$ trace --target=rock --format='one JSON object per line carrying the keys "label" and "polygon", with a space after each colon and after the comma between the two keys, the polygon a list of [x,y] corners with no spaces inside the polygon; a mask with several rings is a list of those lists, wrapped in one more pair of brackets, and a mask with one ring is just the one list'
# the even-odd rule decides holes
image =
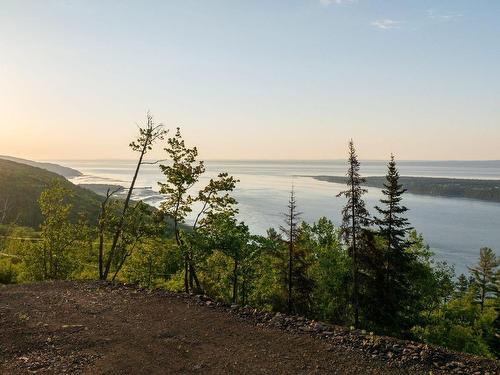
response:
{"label": "rock", "polygon": [[326,331],[329,327],[329,326],[325,324],[320,322],[316,322],[315,324],[314,322],[314,330],[317,331]]}
{"label": "rock", "polygon": [[308,325],[302,325],[304,326],[299,326],[299,330],[306,332],[312,332],[314,329]]}

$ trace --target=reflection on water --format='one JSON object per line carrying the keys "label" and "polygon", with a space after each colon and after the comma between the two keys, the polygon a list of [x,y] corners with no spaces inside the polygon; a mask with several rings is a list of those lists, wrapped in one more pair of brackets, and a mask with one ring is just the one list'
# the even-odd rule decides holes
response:
{"label": "reflection on water", "polygon": [[[292,183],[296,189],[298,204],[304,220],[311,222],[324,215],[338,225],[340,221],[340,211],[345,202],[343,198],[335,198],[336,194],[342,189],[342,185],[325,182],[302,176],[325,175],[344,175],[346,168],[345,161],[210,161],[206,163],[207,171],[198,188],[219,172],[226,171],[240,180],[234,195],[239,202],[240,218],[246,222],[254,232],[264,234],[267,228],[280,226]],[[403,203],[410,209],[408,215],[412,224],[424,237],[436,254],[438,259],[454,264],[458,273],[466,271],[466,265],[476,263],[480,247],[487,246],[495,249],[500,242],[500,204],[463,199],[430,197],[407,194]],[[500,179],[500,161],[482,162],[399,162],[400,175],[415,176]],[[84,176],[73,179],[74,183],[101,183],[126,185],[132,176],[134,161],[61,161],[57,163],[80,170]],[[149,204],[158,205],[162,198],[155,193],[158,189],[157,182],[164,179],[156,165],[144,165],[138,180],[138,186],[153,188],[137,190],[136,197],[147,200]],[[362,174],[367,175],[384,175],[386,162],[368,161],[362,163]],[[370,188],[366,198],[368,207],[373,207],[381,196],[380,189]]]}

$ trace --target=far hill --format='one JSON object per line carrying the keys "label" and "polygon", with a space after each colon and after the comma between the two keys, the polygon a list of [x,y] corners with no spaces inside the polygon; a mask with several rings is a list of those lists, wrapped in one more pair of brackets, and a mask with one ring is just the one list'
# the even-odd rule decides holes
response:
{"label": "far hill", "polygon": [[[446,178],[434,177],[420,177],[400,176],[400,182],[408,191],[408,193],[423,195],[458,198],[465,198],[493,202],[500,202],[500,180],[487,180],[465,179]],[[386,176],[370,176],[365,178],[367,180],[363,185],[370,187],[382,188],[386,180]],[[336,176],[310,176],[318,180],[343,184],[346,182],[346,177]]]}
{"label": "far hill", "polygon": [[57,164],[43,162],[39,162],[18,158],[4,155],[0,155],[0,159],[3,159],[31,166],[40,168],[60,175],[67,178],[77,177],[83,175],[79,171],[71,168],[62,166]]}
{"label": "far hill", "polygon": [[77,220],[79,213],[84,213],[90,222],[95,223],[100,209],[101,197],[95,193],[73,184],[60,175],[40,168],[3,159],[0,158],[0,214],[0,219],[2,219],[4,208],[6,208],[6,213],[2,223],[15,223],[19,225],[37,228],[43,220],[37,203],[41,193],[55,182],[58,182],[68,189],[72,192],[72,197],[68,200],[73,204],[73,208],[70,218],[73,222]]}

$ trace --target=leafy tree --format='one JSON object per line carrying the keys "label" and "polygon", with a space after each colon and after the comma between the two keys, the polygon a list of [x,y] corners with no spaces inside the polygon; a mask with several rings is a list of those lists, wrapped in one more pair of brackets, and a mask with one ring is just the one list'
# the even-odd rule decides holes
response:
{"label": "leafy tree", "polygon": [[76,268],[75,255],[77,245],[82,246],[89,237],[85,225],[82,223],[76,225],[70,223],[68,219],[72,206],[67,201],[70,191],[59,184],[55,184],[50,188],[42,192],[39,201],[40,207],[43,217],[43,222],[41,226],[40,240],[33,243],[26,249],[25,260],[30,273],[35,280],[44,280],[67,279]]}
{"label": "leafy tree", "polygon": [[472,283],[475,287],[477,291],[477,296],[476,298],[482,311],[483,311],[486,299],[491,298],[498,292],[497,287],[497,281],[498,273],[497,269],[500,264],[500,260],[496,256],[490,248],[484,247],[480,249],[480,258],[477,265],[469,268],[472,275]]}
{"label": "leafy tree", "polygon": [[347,174],[347,182],[348,189],[339,193],[337,196],[346,196],[347,202],[342,211],[342,233],[345,241],[348,245],[352,259],[353,295],[354,326],[359,329],[359,295],[358,272],[359,265],[358,258],[359,245],[358,240],[363,228],[371,224],[371,220],[362,196],[368,191],[360,186],[365,180],[361,177],[359,172],[360,166],[354,145],[352,139],[349,143],[349,155],[348,162],[349,166]]}
{"label": "leafy tree", "polygon": [[247,287],[245,292],[247,303],[272,311],[287,311],[287,294],[285,290],[287,269],[288,251],[281,236],[274,228],[270,228],[267,232],[267,237],[259,237],[260,245],[259,256],[253,260],[253,273],[251,274],[252,282],[251,287]]}
{"label": "leafy tree", "polygon": [[444,346],[454,350],[490,357],[495,357],[488,345],[488,339],[494,335],[493,321],[497,318],[498,314],[494,309],[490,307],[481,311],[480,306],[474,302],[474,293],[470,291],[461,297],[452,300],[432,312],[428,319],[427,324],[415,327],[413,332],[418,340],[429,343]]}
{"label": "leafy tree", "polygon": [[210,230],[207,234],[210,238],[211,248],[219,250],[231,259],[233,264],[232,271],[232,295],[231,299],[233,303],[237,303],[238,289],[238,280],[241,273],[240,268],[250,254],[251,249],[249,245],[250,235],[248,228],[244,223],[237,223],[235,217],[224,215],[217,215],[214,219],[210,226]]}
{"label": "leafy tree", "polygon": [[151,207],[140,200],[132,205],[126,212],[121,234],[120,241],[117,246],[116,257],[113,261],[114,263],[114,273],[111,280],[115,280],[118,274],[124,265],[126,260],[130,257],[137,248],[141,248],[144,244],[152,239],[157,238],[160,234],[162,227],[153,213]]}
{"label": "leafy tree", "polygon": [[411,255],[413,259],[408,277],[412,281],[410,285],[409,298],[403,310],[400,311],[397,330],[393,334],[406,338],[420,338],[414,332],[420,327],[425,327],[430,324],[433,324],[433,318],[438,311],[449,301],[456,286],[453,281],[454,273],[453,269],[443,262],[435,262],[433,259],[433,254],[430,250],[429,246],[424,243],[423,237],[414,230],[409,234],[410,245],[407,250]]}
{"label": "leafy tree", "polygon": [[311,225],[303,222],[299,243],[301,247],[309,248],[310,254],[310,260],[309,275],[313,282],[313,289],[311,293],[312,308],[310,312],[314,318],[338,324],[347,324],[351,313],[349,309],[349,287],[351,280],[351,260],[347,252],[342,246],[340,241],[339,230],[335,228],[332,222],[323,216],[316,222]]}
{"label": "leafy tree", "polygon": [[[203,289],[196,274],[195,263],[195,255],[196,231],[200,228],[209,226],[216,215],[223,214],[230,216],[237,212],[235,206],[236,200],[228,194],[235,188],[237,180],[225,173],[220,173],[216,179],[210,179],[209,183],[195,195],[191,195],[190,189],[196,184],[205,171],[203,161],[197,161],[198,152],[196,148],[188,148],[182,138],[179,127],[175,135],[167,140],[168,147],[164,149],[172,161],[171,165],[160,165],[160,169],[166,177],[166,183],[159,182],[161,193],[167,195],[161,206],[162,212],[174,220],[174,230],[176,242],[183,253],[184,261],[184,288],[186,292],[194,289],[193,280],[199,292]],[[181,225],[187,228],[186,219],[193,209],[194,204],[201,207],[194,219],[193,223],[189,228],[189,232],[182,230]]]}
{"label": "leafy tree", "polygon": [[132,252],[129,260],[124,268],[123,273],[127,281],[147,288],[163,286],[169,275],[166,271],[168,263],[172,261],[171,257],[176,255],[165,251],[165,245],[160,238],[151,237],[146,239],[137,247],[136,251]]}

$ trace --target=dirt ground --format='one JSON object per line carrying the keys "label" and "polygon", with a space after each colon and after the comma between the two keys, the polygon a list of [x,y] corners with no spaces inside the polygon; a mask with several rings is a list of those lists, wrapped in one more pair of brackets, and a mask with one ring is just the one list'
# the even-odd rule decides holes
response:
{"label": "dirt ground", "polygon": [[0,374],[48,373],[119,374],[396,374],[409,373],[404,370],[388,368],[380,359],[367,357],[362,352],[335,346],[306,334],[283,332],[277,329],[255,326],[249,322],[241,321],[226,311],[197,303],[195,298],[173,294],[150,293],[133,288],[94,282],[57,282],[0,287]]}

